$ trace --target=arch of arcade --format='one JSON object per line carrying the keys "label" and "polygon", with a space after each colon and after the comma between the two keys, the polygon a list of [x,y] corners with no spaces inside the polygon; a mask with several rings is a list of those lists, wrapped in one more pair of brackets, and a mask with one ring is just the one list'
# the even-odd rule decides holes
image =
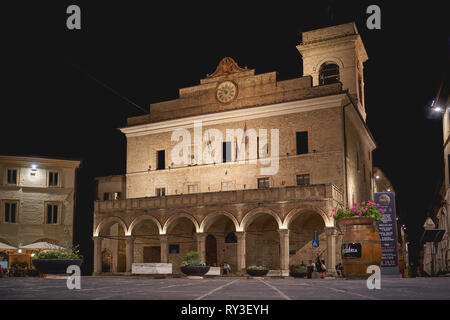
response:
{"label": "arch of arcade", "polygon": [[[103,272],[131,272],[132,263],[152,262],[173,263],[173,273],[180,273],[179,267],[186,252],[197,251],[205,263],[218,266],[225,262],[229,263],[233,273],[243,274],[248,265],[264,265],[273,270],[287,271],[291,264],[307,263],[319,254],[326,261],[329,273],[334,273],[334,267],[339,256],[337,249],[339,238],[330,213],[332,209],[342,205],[342,190],[331,184],[257,190],[245,190],[148,198],[107,201],[96,201],[95,206],[94,237],[94,273],[99,274]],[[315,230],[319,235],[319,248],[311,246]]]}

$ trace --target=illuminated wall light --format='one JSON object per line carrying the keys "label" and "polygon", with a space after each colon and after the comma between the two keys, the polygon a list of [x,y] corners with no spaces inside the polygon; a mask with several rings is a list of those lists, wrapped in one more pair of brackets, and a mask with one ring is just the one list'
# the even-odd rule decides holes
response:
{"label": "illuminated wall light", "polygon": [[377,179],[379,179],[381,177],[377,175],[376,178]]}

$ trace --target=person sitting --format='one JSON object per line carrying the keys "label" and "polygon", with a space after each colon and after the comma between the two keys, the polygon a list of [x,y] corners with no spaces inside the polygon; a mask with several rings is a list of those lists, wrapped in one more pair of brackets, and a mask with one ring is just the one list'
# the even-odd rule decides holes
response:
{"label": "person sitting", "polygon": [[342,263],[338,263],[340,264],[336,265],[336,270],[338,277],[343,278],[344,278],[344,272],[343,274],[344,269]]}
{"label": "person sitting", "polygon": [[225,262],[224,261],[223,268],[223,274],[225,275],[231,273],[231,268],[229,264]]}

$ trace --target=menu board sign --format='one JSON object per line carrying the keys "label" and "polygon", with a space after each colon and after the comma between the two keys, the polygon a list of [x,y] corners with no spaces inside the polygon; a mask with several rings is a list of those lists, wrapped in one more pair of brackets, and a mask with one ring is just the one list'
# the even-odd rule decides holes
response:
{"label": "menu board sign", "polygon": [[395,194],[392,192],[378,192],[374,194],[374,201],[381,206],[380,207],[384,212],[382,221],[376,222],[380,236],[382,252],[382,257],[381,272],[387,274],[399,274],[398,265],[398,248],[396,216],[395,201]]}

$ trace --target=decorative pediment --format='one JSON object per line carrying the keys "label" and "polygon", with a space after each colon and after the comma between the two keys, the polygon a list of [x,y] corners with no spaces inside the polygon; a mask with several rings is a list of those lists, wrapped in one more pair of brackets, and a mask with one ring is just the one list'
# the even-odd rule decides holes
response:
{"label": "decorative pediment", "polygon": [[248,70],[247,67],[242,68],[238,66],[238,65],[234,60],[233,58],[229,57],[224,57],[219,63],[214,73],[205,75],[208,78],[217,77],[219,76],[236,73]]}

